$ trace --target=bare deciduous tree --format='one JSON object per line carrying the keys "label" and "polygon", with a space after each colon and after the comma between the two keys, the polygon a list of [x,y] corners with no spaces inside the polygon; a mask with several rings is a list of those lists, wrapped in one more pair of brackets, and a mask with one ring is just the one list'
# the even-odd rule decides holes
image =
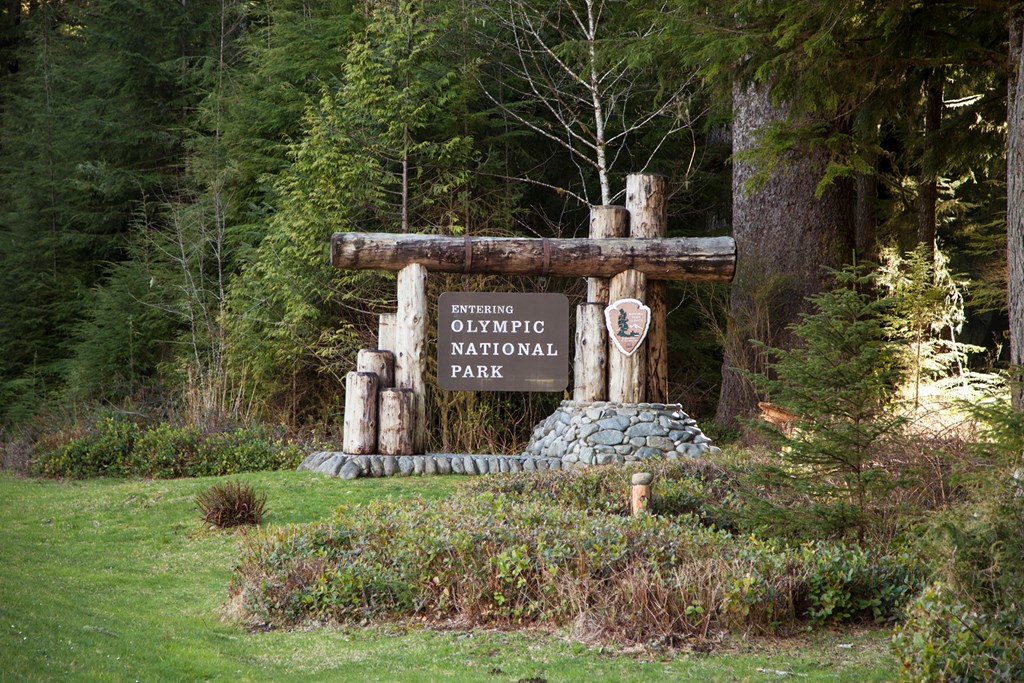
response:
{"label": "bare deciduous tree", "polygon": [[632,3],[601,0],[558,0],[549,3],[536,0],[495,0],[487,12],[498,22],[497,84],[483,83],[484,91],[494,104],[511,119],[565,148],[579,172],[581,192],[558,188],[591,205],[586,182],[596,172],[600,190],[600,204],[610,205],[621,191],[613,192],[610,175],[621,155],[629,153],[628,139],[659,124],[661,133],[650,143],[640,168],[629,168],[630,173],[644,170],[670,135],[689,128],[699,112],[690,112],[687,94],[696,79],[693,73],[666,89],[635,47],[658,36],[663,29],[653,23],[628,28],[621,19],[638,16]]}

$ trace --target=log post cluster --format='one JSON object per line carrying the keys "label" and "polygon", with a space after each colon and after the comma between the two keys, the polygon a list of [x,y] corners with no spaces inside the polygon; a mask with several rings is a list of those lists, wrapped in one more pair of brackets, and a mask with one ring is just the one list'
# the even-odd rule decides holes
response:
{"label": "log post cluster", "polygon": [[[608,400],[628,403],[649,402],[668,403],[668,375],[666,311],[666,279],[677,279],[680,272],[656,268],[640,260],[629,262],[619,260],[612,278],[592,277],[588,278],[588,301],[577,309],[576,376],[574,399],[580,401]],[[667,211],[666,182],[663,176],[647,174],[630,174],[626,180],[626,207],[596,206],[591,209],[590,236],[592,240],[614,240],[627,237],[640,250],[658,251],[658,245],[667,242]],[[603,312],[600,321],[600,337],[596,336],[589,315],[622,298],[638,299],[649,307],[651,318],[647,339],[632,355],[626,356],[617,350],[604,329]]]}
{"label": "log post cluster", "polygon": [[427,334],[426,269],[420,264],[411,264],[398,272],[398,313],[380,315],[378,330],[378,349],[358,351],[356,371],[347,375],[346,388],[343,451],[350,454],[412,455],[423,453],[425,441],[425,377],[424,364]]}

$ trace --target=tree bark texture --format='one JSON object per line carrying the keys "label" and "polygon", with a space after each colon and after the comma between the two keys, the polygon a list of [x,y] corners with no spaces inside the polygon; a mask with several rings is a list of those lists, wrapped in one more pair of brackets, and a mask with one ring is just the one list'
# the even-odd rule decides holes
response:
{"label": "tree bark texture", "polygon": [[575,358],[574,363],[574,401],[602,401],[607,399],[607,374],[608,342],[604,316],[605,302],[587,302],[577,306]]}
{"label": "tree bark texture", "polygon": [[[1014,67],[1009,84],[1008,101],[1007,203],[1007,224],[1008,300],[1010,330],[1011,362],[1018,366],[1017,381],[1024,381],[1024,374],[1018,370],[1024,366],[1024,8],[1018,8],[1010,16],[1009,42],[1011,63]],[[1024,411],[1024,384],[1018,383],[1013,392],[1012,401],[1015,409]]]}
{"label": "tree bark texture", "polygon": [[[608,400],[617,402],[630,403],[644,402],[646,394],[646,340],[629,356],[621,353],[609,337],[607,345],[608,351]],[[645,302],[647,279],[644,274],[635,270],[627,270],[612,278],[609,291],[610,302],[623,298],[633,298]]]}
{"label": "tree bark texture", "polygon": [[[629,174],[626,179],[626,206],[630,216],[630,237],[638,239],[666,238],[668,229],[666,180],[664,176],[649,174]],[[650,402],[668,403],[668,361],[666,281],[649,279],[647,283],[645,304],[651,309],[650,326],[646,342],[646,400]]]}
{"label": "tree bark texture", "polygon": [[788,349],[793,343],[792,334],[786,329],[807,308],[804,297],[824,290],[829,282],[828,267],[837,268],[852,257],[853,209],[852,182],[834,183],[820,198],[814,193],[828,162],[825,151],[807,151],[791,154],[784,158],[764,185],[756,189],[746,187],[759,168],[742,155],[758,146],[758,129],[787,117],[786,108],[772,104],[767,85],[735,85],[733,92],[733,235],[741,255],[731,289],[729,314],[724,347],[723,379],[715,421],[725,425],[736,425],[736,419],[754,414],[758,398],[752,385],[739,371],[765,371],[763,354],[749,343],[752,339]]}
{"label": "tree bark texture", "polygon": [[[590,225],[589,238],[594,239],[600,239],[623,238],[627,236],[629,227],[629,213],[625,207],[617,206],[592,206],[590,213]],[[604,303],[606,306],[609,302],[608,295],[609,281],[607,277],[589,277],[588,282],[588,292],[587,301]]]}
{"label": "tree bark texture", "polygon": [[651,277],[666,280],[731,281],[736,259],[735,244],[731,238],[615,239],[545,239],[480,237],[468,238],[428,235],[380,233],[336,233],[332,240],[332,264],[340,268],[398,271],[411,264],[419,264],[431,272],[522,275],[549,275],[555,277],[609,277],[628,269],[637,270]]}
{"label": "tree bark texture", "polygon": [[379,452],[385,455],[406,455],[415,454],[414,438],[416,399],[413,390],[400,388],[385,388],[379,392]]}
{"label": "tree bark texture", "polygon": [[414,448],[417,453],[423,453],[426,439],[426,394],[425,371],[428,318],[426,291],[427,270],[421,265],[412,263],[398,272],[398,302],[395,358],[396,362],[395,373],[396,386],[413,390],[415,397],[414,430]]}
{"label": "tree bark texture", "polygon": [[375,373],[378,377],[378,389],[394,387],[394,355],[391,351],[378,349],[360,349],[357,354],[356,371],[361,373],[366,372]]}
{"label": "tree bark texture", "polygon": [[377,389],[377,375],[373,373],[351,372],[347,374],[342,452],[358,455],[372,454],[376,452],[377,444],[377,407],[378,402]]}

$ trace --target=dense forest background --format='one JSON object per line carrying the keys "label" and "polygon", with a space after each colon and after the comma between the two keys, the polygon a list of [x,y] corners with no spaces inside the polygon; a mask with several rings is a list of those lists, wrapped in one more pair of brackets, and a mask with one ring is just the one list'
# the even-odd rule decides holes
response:
{"label": "dense forest background", "polygon": [[[1011,358],[1009,328],[1022,325],[1020,278],[1007,276],[1007,132],[1012,134],[1022,15],[1019,2],[601,0],[220,0],[29,0],[6,0],[0,19],[0,420],[7,431],[76,418],[101,406],[207,424],[273,421],[295,429],[340,430],[343,378],[360,346],[372,347],[377,313],[394,309],[392,277],[331,269],[326,255],[331,232],[356,230],[488,235],[585,236],[590,204],[621,203],[625,174],[644,171],[668,176],[671,236],[735,235],[740,267],[732,287],[673,285],[670,289],[671,399],[726,426],[751,411],[759,395],[746,372],[764,369],[764,351],[750,339],[785,347],[807,297],[830,287],[826,267],[880,261],[892,287],[919,293],[902,313],[904,329],[930,377],[1006,368]],[[431,397],[433,448],[511,450],[561,396],[437,393]],[[580,282],[432,276],[433,289],[552,289],[583,297]],[[1010,221],[1010,268],[1022,273],[1020,213]]]}

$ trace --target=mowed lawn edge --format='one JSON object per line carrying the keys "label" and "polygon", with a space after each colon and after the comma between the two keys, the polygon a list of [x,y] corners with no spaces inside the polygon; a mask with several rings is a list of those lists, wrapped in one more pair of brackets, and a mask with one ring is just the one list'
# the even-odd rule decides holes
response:
{"label": "mowed lawn edge", "polygon": [[444,630],[407,623],[251,634],[222,616],[227,588],[242,532],[204,529],[193,501],[196,494],[215,483],[242,479],[268,494],[264,526],[316,521],[339,505],[365,502],[381,496],[437,498],[452,494],[460,478],[450,477],[342,480],[304,472],[269,472],[229,477],[173,480],[124,480],[54,481],[0,476],[0,681],[285,681],[334,680],[385,681],[659,681],[757,681],[792,673],[804,680],[891,681],[896,663],[888,651],[885,630],[822,631],[793,640],[736,647],[709,656],[684,653],[656,657],[589,649],[561,634],[538,631]]}

